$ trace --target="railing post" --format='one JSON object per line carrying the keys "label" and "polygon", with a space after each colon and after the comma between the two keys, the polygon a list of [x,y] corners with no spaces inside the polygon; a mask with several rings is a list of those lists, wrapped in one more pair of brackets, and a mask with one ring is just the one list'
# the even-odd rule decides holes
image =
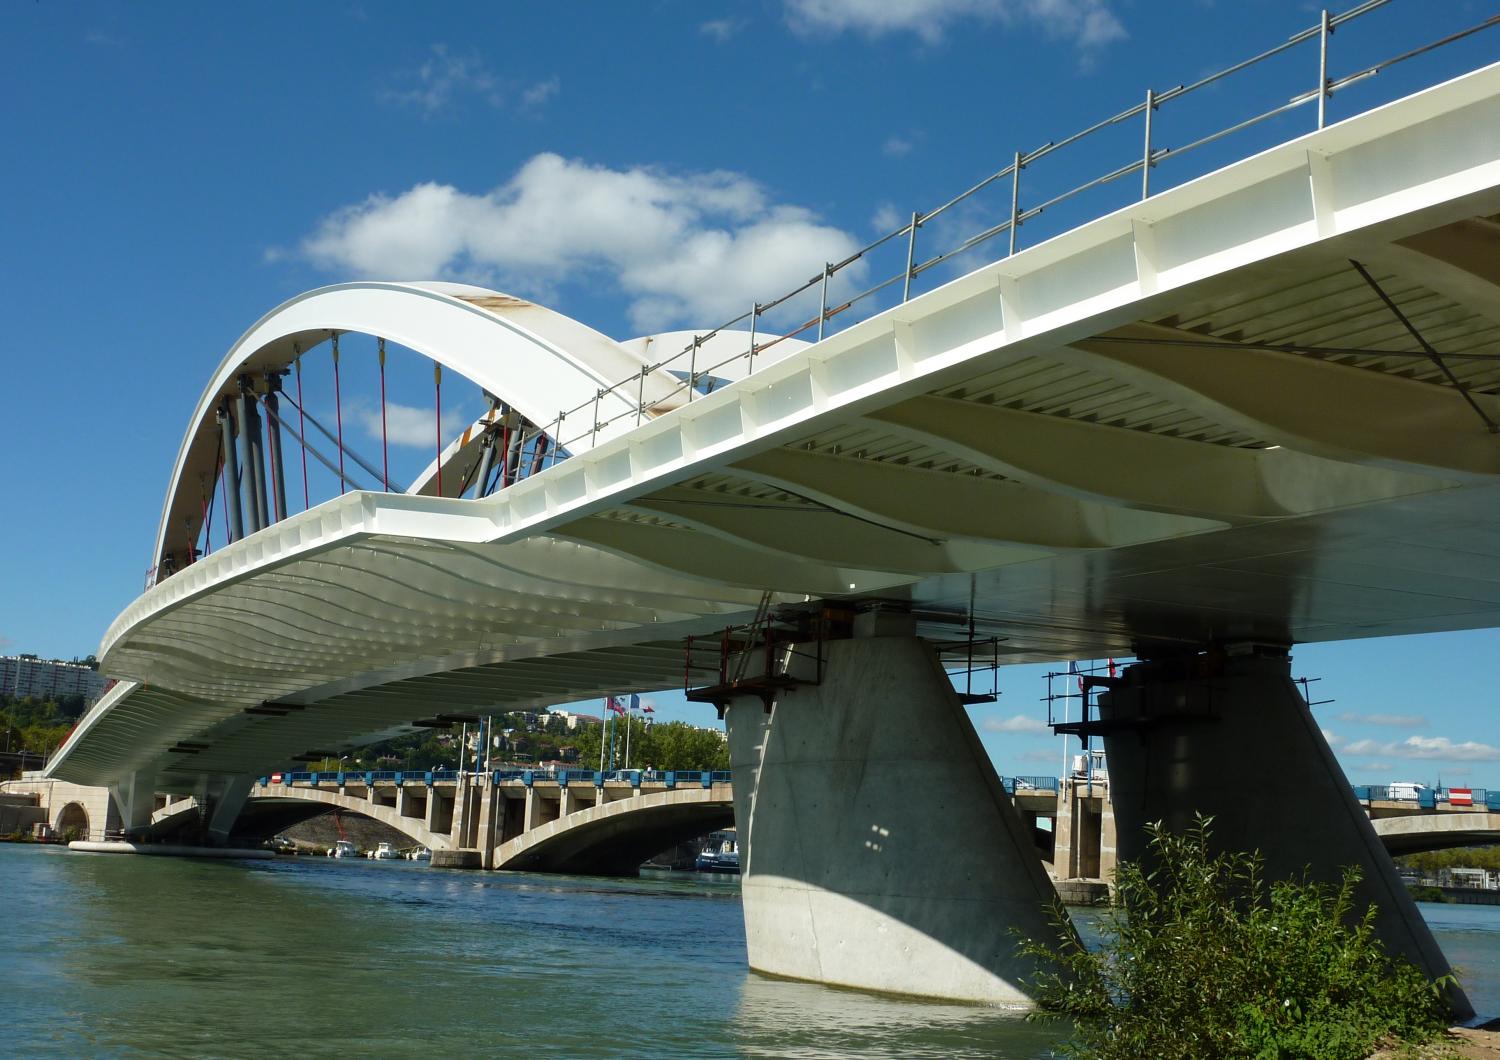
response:
{"label": "railing post", "polygon": [[640,373],[640,378],[638,394],[637,427],[643,422],[644,406],[644,384],[647,372],[647,366],[643,364]]}
{"label": "railing post", "polygon": [[818,342],[824,338],[824,326],[827,314],[827,292],[830,269],[829,263],[825,263],[821,287],[821,303],[817,334]]}
{"label": "railing post", "polygon": [[754,359],[756,351],[756,336],[759,307],[758,302],[753,302],[750,318],[750,340],[748,358],[747,376],[753,373]]}
{"label": "railing post", "polygon": [[1317,124],[1319,131],[1325,127],[1326,117],[1326,104],[1328,96],[1328,46],[1332,30],[1328,9],[1321,11],[1319,59],[1319,74]]}
{"label": "railing post", "polygon": [[596,394],[593,403],[593,408],[591,432],[591,446],[597,445],[597,435],[599,428],[599,407],[600,401],[604,392],[602,389],[596,389]]}
{"label": "railing post", "polygon": [[913,210],[909,227],[909,236],[905,275],[903,290],[902,303],[908,302],[914,264],[916,234],[921,214]]}
{"label": "railing post", "polygon": [[1020,223],[1019,212],[1019,178],[1022,167],[1021,161],[1022,157],[1021,152],[1016,151],[1013,160],[1010,230],[1009,228],[1009,254],[1014,255],[1017,248],[1018,227]]}
{"label": "railing post", "polygon": [[1149,176],[1152,163],[1152,119],[1155,106],[1155,99],[1154,90],[1148,89],[1146,94],[1145,109],[1145,125],[1142,188],[1142,200],[1149,198]]}
{"label": "railing post", "polygon": [[690,355],[690,368],[688,382],[689,390],[687,399],[690,403],[694,399],[696,387],[696,364],[700,341],[699,336],[695,334]]}

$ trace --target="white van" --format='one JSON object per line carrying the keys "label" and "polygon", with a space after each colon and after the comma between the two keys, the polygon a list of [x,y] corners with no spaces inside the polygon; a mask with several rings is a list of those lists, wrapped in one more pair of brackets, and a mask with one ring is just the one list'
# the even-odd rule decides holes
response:
{"label": "white van", "polygon": [[1428,790],[1426,786],[1420,783],[1412,782],[1394,782],[1387,787],[1387,799],[1394,801],[1419,801],[1422,793]]}

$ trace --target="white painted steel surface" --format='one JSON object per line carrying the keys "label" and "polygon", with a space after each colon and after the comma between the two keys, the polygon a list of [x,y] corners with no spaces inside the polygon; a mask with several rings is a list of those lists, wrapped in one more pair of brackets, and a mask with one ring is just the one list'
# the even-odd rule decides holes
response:
{"label": "white painted steel surface", "polygon": [[[1349,260],[1360,261],[1440,352],[1484,411],[1499,416],[1500,338],[1500,67],[1489,67],[1247,159],[964,276],[639,425],[601,432],[597,444],[482,501],[355,493],[279,523],[166,578],[121,613],[100,647],[106,672],[132,681],[93,710],[51,764],[55,775],[100,782],[147,764],[182,782],[201,772],[261,772],[306,751],[341,749],[437,713],[562,702],[608,690],[666,688],[682,678],[681,638],[749,616],[765,589],[781,604],[822,596],[891,597],[956,617],[976,601],[976,626],[1012,661],[1124,654],[1139,641],[1320,640],[1500,625],[1500,444],[1435,363],[1403,354],[1419,348]],[[512,322],[460,298],[407,285],[353,284],[311,293],[257,324],[224,362],[194,416],[200,426],[247,349],[285,364],[292,340],[333,329],[372,330],[427,353],[486,386],[513,385],[543,423],[560,404],[557,387],[589,388],[639,371],[643,353],[612,343],[585,355],[565,347],[583,333]],[[505,334],[503,381],[480,352]],[[268,699],[289,709],[281,718],[242,713]],[[474,328],[473,344],[432,341]],[[191,436],[172,479],[183,482]],[[168,754],[178,739],[205,746]]]}

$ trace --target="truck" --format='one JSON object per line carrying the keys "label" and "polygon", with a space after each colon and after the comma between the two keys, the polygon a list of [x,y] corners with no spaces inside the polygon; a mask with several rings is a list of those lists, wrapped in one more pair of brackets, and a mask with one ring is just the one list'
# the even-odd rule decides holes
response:
{"label": "truck", "polygon": [[1387,798],[1392,801],[1409,801],[1416,802],[1421,800],[1422,794],[1428,790],[1426,786],[1417,782],[1394,782],[1387,787]]}
{"label": "truck", "polygon": [[[1087,779],[1091,775],[1094,780],[1105,780],[1108,776],[1104,750],[1102,748],[1088,750],[1082,753],[1073,755],[1071,763],[1070,776],[1075,779]],[[1089,769],[1092,764],[1092,773]]]}

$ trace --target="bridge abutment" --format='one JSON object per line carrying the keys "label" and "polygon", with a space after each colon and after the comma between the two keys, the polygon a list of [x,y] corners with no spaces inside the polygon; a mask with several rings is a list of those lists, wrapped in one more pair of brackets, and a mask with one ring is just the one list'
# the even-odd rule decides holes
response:
{"label": "bridge abutment", "polygon": [[[1290,659],[1284,652],[1263,650],[1240,656],[1213,654],[1141,662],[1126,669],[1118,685],[1099,697],[1121,860],[1138,860],[1147,854],[1145,825],[1159,820],[1175,832],[1190,826],[1196,813],[1212,816],[1212,845],[1220,850],[1261,851],[1268,881],[1303,877],[1337,885],[1346,866],[1357,866],[1362,877],[1356,896],[1358,907],[1377,906],[1376,930],[1388,952],[1408,958],[1432,978],[1449,972],[1449,965],[1404,886],[1290,674]],[[1466,998],[1456,990],[1451,997],[1457,1015],[1470,1013]]]}
{"label": "bridge abutment", "polygon": [[[754,970],[792,978],[879,991],[1026,1007],[1031,1003],[1021,983],[1034,969],[1017,955],[1016,931],[1034,939],[1053,936],[1046,909],[1054,896],[1026,828],[1008,799],[934,651],[913,635],[838,640],[826,645],[822,681],[782,690],[768,711],[758,697],[735,697],[727,708],[749,963]],[[791,657],[789,675],[812,681],[817,663],[799,653]]]}

